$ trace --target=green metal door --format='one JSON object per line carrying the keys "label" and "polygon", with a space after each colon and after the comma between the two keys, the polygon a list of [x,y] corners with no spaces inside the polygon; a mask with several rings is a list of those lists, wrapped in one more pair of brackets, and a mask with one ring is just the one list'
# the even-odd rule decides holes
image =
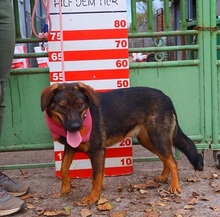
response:
{"label": "green metal door", "polygon": [[[197,145],[197,148],[202,150],[210,148],[220,149],[219,142],[219,86],[218,78],[219,64],[219,59],[217,62],[217,35],[219,32],[216,26],[216,0],[196,0],[196,16],[194,20],[187,20],[187,1],[183,0],[179,0],[179,12],[180,16],[175,19],[180,23],[179,28],[175,30],[171,23],[172,15],[172,7],[169,0],[164,0],[163,14],[164,22],[162,31],[157,31],[154,24],[158,17],[153,16],[153,1],[148,1],[148,15],[147,28],[145,32],[138,32],[134,14],[136,13],[133,9],[133,17],[132,30],[129,36],[134,40],[146,38],[152,38],[154,42],[153,46],[131,48],[130,53],[143,52],[148,53],[153,52],[157,55],[156,62],[144,62],[138,63],[134,62],[130,64],[131,86],[149,86],[159,88],[172,98],[178,114],[180,124],[186,134],[190,136]],[[168,43],[156,43],[162,40]],[[132,1],[134,10],[135,1]],[[172,53],[174,53],[175,58],[172,58]]]}

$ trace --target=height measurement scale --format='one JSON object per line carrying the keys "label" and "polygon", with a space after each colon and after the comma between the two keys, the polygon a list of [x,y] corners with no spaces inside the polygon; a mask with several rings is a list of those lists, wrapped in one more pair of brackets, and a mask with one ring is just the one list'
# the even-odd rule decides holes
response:
{"label": "height measurement scale", "polygon": [[[53,0],[50,5],[50,14],[52,22],[52,29],[49,36],[48,43],[48,48],[50,72],[50,80],[51,84],[58,82],[75,82],[80,81],[91,86],[97,91],[103,92],[119,88],[124,88],[129,87],[128,35],[126,16],[126,1],[122,0],[85,0],[59,1]],[[129,174],[133,171],[132,148],[131,138],[128,138],[114,146],[107,149],[105,168],[105,175],[118,175]],[[90,161],[86,155],[82,153],[77,153],[71,166],[69,175],[73,178],[78,177],[91,177],[91,166]],[[56,175],[60,177],[60,170],[64,148],[63,145],[54,142]],[[117,105],[120,106],[120,101]]]}

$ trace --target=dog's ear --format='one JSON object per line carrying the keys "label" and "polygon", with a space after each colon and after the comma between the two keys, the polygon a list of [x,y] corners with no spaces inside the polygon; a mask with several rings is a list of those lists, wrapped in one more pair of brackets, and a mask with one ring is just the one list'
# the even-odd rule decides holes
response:
{"label": "dog's ear", "polygon": [[91,87],[81,82],[77,82],[77,85],[79,89],[80,90],[86,95],[88,96],[90,100],[94,103],[94,105],[98,107],[100,104],[99,98],[96,93],[95,90]]}
{"label": "dog's ear", "polygon": [[41,99],[41,110],[43,111],[47,108],[49,104],[51,99],[53,96],[55,92],[59,87],[59,83],[56,83],[52,85],[47,87],[42,90]]}

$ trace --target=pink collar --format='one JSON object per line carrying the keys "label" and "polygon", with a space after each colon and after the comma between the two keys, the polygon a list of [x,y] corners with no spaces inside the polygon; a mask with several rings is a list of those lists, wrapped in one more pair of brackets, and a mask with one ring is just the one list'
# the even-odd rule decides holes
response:
{"label": "pink collar", "polygon": [[76,132],[70,132],[65,130],[62,125],[56,122],[49,117],[46,110],[45,109],[44,115],[45,113],[45,118],[46,122],[54,140],[58,139],[61,136],[66,137],[67,141],[67,142],[71,147],[76,148],[80,145],[81,142],[85,142],[89,141],[90,136],[92,128],[92,121],[91,114],[89,109],[87,109],[86,116],[86,117],[83,121],[83,126],[81,130]]}

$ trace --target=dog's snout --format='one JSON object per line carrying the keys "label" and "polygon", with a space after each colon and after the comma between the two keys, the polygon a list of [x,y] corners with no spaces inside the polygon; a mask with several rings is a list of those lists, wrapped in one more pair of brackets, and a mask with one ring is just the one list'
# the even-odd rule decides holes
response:
{"label": "dog's snout", "polygon": [[80,123],[78,122],[72,122],[70,125],[70,130],[73,131],[79,131],[81,127]]}

